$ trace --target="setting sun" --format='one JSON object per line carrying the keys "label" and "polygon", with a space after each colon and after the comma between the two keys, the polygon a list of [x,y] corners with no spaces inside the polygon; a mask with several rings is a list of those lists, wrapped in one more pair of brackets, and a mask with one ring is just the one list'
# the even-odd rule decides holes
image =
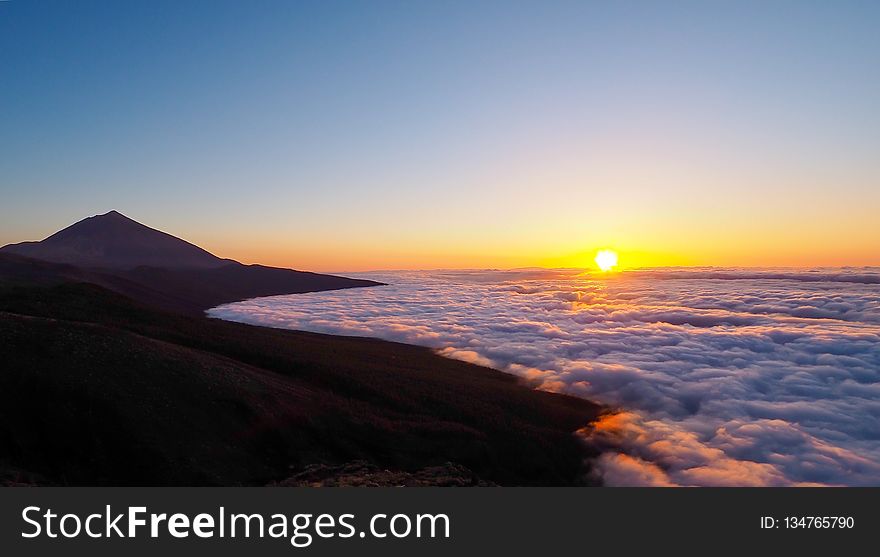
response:
{"label": "setting sun", "polygon": [[594,261],[602,272],[607,272],[618,265],[618,254],[612,250],[605,249],[597,251]]}

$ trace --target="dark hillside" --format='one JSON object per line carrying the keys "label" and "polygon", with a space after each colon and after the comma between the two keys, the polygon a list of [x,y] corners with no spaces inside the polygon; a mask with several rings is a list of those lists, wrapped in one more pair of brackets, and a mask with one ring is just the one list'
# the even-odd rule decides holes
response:
{"label": "dark hillside", "polygon": [[123,295],[151,307],[177,313],[199,316],[207,309],[225,303],[256,297],[380,285],[372,281],[253,265],[248,266],[233,262],[215,269],[169,269],[142,267],[129,270],[91,269],[33,259],[0,251],[0,283],[23,285],[54,285],[73,282],[92,283]]}
{"label": "dark hillside", "polygon": [[359,461],[394,470],[448,469],[448,461],[472,471],[479,479],[504,485],[567,485],[581,482],[585,459],[593,453],[571,434],[595,418],[601,409],[585,400],[529,390],[509,374],[439,357],[423,348],[374,340],[283,331],[161,312],[95,285],[70,282],[38,287],[7,284],[0,287],[0,458],[0,475],[45,483],[80,485],[258,485],[281,480],[309,467]]}

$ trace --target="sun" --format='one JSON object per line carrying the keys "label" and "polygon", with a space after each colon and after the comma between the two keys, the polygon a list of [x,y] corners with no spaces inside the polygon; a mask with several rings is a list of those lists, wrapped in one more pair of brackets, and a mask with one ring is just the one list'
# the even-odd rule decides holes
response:
{"label": "sun", "polygon": [[602,272],[608,272],[618,265],[618,255],[615,251],[607,249],[602,249],[597,252],[594,260]]}

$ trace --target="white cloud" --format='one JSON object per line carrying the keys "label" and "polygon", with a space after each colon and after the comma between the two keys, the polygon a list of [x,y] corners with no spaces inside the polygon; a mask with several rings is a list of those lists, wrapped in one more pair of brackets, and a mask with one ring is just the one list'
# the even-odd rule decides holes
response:
{"label": "white cloud", "polygon": [[519,375],[535,387],[590,398],[622,409],[614,428],[599,428],[590,437],[610,450],[598,463],[608,484],[785,485],[808,483],[880,486],[880,272],[874,269],[781,271],[660,269],[631,272],[612,278],[594,278],[571,271],[529,269],[520,271],[406,272],[368,275],[392,286],[256,299],[213,309],[211,316],[251,323],[337,334],[362,335],[431,346],[446,356],[498,367]]}

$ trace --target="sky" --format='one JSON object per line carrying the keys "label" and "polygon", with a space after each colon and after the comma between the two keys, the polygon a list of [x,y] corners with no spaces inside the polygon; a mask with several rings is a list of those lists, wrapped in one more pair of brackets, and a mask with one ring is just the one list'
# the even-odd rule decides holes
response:
{"label": "sky", "polygon": [[597,248],[618,250],[622,265],[817,266],[880,265],[880,75],[878,71],[880,3],[847,1],[671,2],[227,2],[223,1],[65,2],[11,0],[0,4],[0,244],[42,238],[82,218],[115,209],[139,221],[191,241],[225,258],[322,271],[477,267],[590,266]]}

